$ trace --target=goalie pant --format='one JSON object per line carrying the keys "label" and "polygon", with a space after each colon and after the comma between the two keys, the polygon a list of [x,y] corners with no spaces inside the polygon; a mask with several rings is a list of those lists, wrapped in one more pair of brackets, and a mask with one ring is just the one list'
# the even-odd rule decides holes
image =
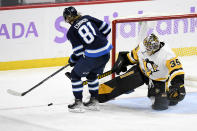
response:
{"label": "goalie pant", "polygon": [[[99,96],[98,98],[100,103],[103,103],[113,99],[123,94],[127,94],[134,91],[137,88],[145,84],[148,86],[148,91],[147,95],[149,98],[156,97],[161,97],[161,100],[163,96],[165,100],[166,99],[168,99],[167,105],[164,106],[166,107],[161,107],[160,109],[160,104],[158,110],[162,110],[168,108],[168,105],[175,105],[180,101],[171,101],[170,97],[169,99],[170,94],[166,93],[165,88],[165,82],[155,81],[151,80],[150,82],[149,78],[144,75],[143,75],[138,66],[139,65],[135,65],[125,73],[124,74],[117,77],[100,85],[99,90]],[[165,93],[166,95],[164,96],[163,94]]]}

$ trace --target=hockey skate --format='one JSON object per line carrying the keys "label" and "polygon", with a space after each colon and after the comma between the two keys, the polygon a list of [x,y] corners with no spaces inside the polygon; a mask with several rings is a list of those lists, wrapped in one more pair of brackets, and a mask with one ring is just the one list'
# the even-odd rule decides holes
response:
{"label": "hockey skate", "polygon": [[94,111],[100,111],[99,102],[95,97],[91,97],[89,101],[88,102],[84,102],[83,104],[85,108],[86,109]]}
{"label": "hockey skate", "polygon": [[84,105],[83,107],[82,100],[78,99],[75,99],[75,102],[73,104],[69,104],[68,107],[68,111],[70,112],[81,113],[85,112]]}

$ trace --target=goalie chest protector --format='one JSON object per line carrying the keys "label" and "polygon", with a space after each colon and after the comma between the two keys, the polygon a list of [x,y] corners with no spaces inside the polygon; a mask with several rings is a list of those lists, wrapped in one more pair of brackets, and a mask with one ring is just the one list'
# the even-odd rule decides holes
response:
{"label": "goalie chest protector", "polygon": [[100,103],[102,103],[110,100],[116,97],[121,95],[122,94],[127,94],[125,93],[134,91],[134,89],[144,84],[143,77],[141,74],[139,67],[137,66],[138,65],[134,66],[125,73],[124,74],[114,78],[114,79],[111,80],[104,83],[99,86],[99,96],[98,98]]}

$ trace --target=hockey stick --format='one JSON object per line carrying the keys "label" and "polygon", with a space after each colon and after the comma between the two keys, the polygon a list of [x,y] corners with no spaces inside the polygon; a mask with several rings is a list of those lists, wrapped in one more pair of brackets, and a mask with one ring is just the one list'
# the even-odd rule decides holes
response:
{"label": "hockey stick", "polygon": [[50,78],[52,77],[64,69],[70,65],[71,64],[68,64],[64,66],[49,76],[34,86],[28,90],[24,92],[21,93],[14,90],[8,89],[7,92],[8,93],[15,96],[24,96],[25,95],[40,85],[46,81]]}
{"label": "hockey stick", "polygon": [[[111,70],[108,71],[103,73],[104,74],[98,75],[98,79],[100,79],[110,75],[115,72]],[[70,72],[66,72],[65,74],[70,80]],[[83,85],[87,85],[88,83],[87,79],[86,81],[83,81]]]}

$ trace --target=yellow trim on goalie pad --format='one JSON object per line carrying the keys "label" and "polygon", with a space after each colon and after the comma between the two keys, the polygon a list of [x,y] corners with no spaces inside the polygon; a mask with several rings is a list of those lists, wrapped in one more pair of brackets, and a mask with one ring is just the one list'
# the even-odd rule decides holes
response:
{"label": "yellow trim on goalie pad", "polygon": [[113,88],[110,87],[105,84],[101,84],[100,86],[99,84],[99,94],[104,94],[111,93],[113,89]]}

